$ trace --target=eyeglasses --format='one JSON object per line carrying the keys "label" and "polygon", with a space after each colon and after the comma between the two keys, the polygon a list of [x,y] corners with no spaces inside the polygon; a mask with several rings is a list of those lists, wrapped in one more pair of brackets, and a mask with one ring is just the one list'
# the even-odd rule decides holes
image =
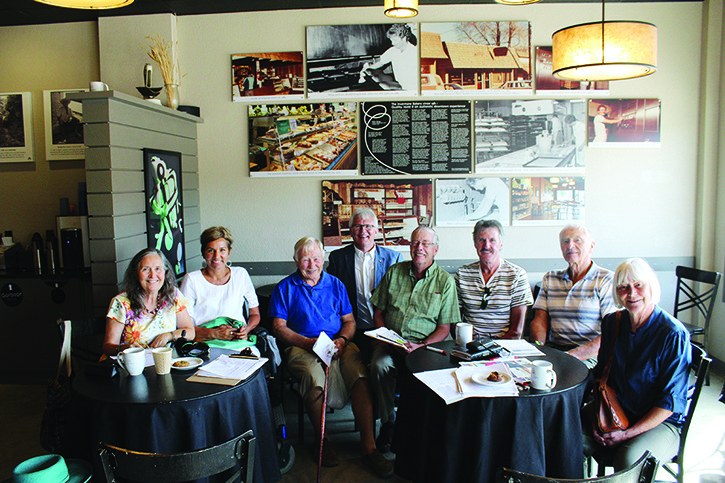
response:
{"label": "eyeglasses", "polygon": [[370,231],[377,227],[375,226],[377,225],[367,224],[355,224],[350,227],[354,230],[361,230],[363,229],[367,231]]}
{"label": "eyeglasses", "polygon": [[482,301],[480,307],[481,310],[485,310],[487,308],[488,304],[488,298],[491,292],[490,288],[489,287],[485,287],[483,291],[483,296]]}
{"label": "eyeglasses", "polygon": [[425,248],[435,245],[435,243],[429,242],[428,242],[413,241],[409,244],[413,247],[423,246]]}

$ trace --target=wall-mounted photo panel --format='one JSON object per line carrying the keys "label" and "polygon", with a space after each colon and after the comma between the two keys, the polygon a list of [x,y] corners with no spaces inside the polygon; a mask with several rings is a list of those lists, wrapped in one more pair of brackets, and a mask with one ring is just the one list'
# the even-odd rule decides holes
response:
{"label": "wall-mounted photo panel", "polygon": [[400,23],[395,24],[333,25],[307,27],[306,46],[307,64],[307,92],[309,98],[330,97],[360,97],[365,93],[380,95],[414,96],[418,95],[418,32],[416,23]]}
{"label": "wall-mounted photo panel", "polygon": [[405,249],[410,245],[410,237],[414,229],[420,225],[429,225],[433,216],[432,201],[433,184],[431,179],[413,179],[397,180],[388,179],[384,180],[327,180],[322,182],[322,204],[323,242],[327,250],[353,243],[350,227],[351,217],[357,208],[371,208],[376,214],[379,221],[378,233],[374,237],[378,244]]}
{"label": "wall-mounted photo panel", "polygon": [[474,120],[476,173],[507,172],[530,172],[533,168],[539,173],[583,173],[585,164],[586,128],[586,102],[580,99],[568,100],[552,100],[533,99],[529,100],[481,100],[475,102]]}
{"label": "wall-mounted photo panel", "polygon": [[522,21],[478,21],[474,22],[440,23],[421,23],[421,96],[450,95],[470,96],[473,90],[489,94],[500,94],[511,95],[512,92],[527,94],[533,93],[530,46],[531,29],[530,22]]}
{"label": "wall-mounted photo panel", "polygon": [[186,273],[182,193],[183,193],[182,182],[181,153],[154,149],[144,148],[144,168],[147,230],[147,238],[148,246],[162,251],[173,267],[177,280],[183,277]]}
{"label": "wall-mounted photo panel", "polygon": [[584,220],[585,202],[585,184],[583,176],[558,176],[556,177],[516,177],[511,179],[511,199],[512,225],[557,225]]}
{"label": "wall-mounted photo panel", "polygon": [[19,162],[34,162],[34,149],[32,124],[33,118],[31,96],[31,92],[17,92],[13,93],[0,93],[0,162],[4,163]]}
{"label": "wall-mounted photo panel", "polygon": [[609,92],[609,81],[572,81],[559,79],[553,76],[552,50],[552,46],[537,46],[535,49],[535,85],[537,93],[547,93],[547,91],[555,91],[557,95],[564,95],[569,94],[579,96],[587,94],[607,95]]}
{"label": "wall-mounted photo panel", "polygon": [[401,174],[471,173],[471,100],[432,100],[427,102],[416,101],[400,102],[361,102],[362,173],[368,175]]}
{"label": "wall-mounted photo panel", "polygon": [[454,179],[436,179],[436,226],[468,226],[473,227],[478,220],[487,219],[495,219],[505,226],[510,224],[511,207],[509,182],[508,178],[490,177],[470,177]]}
{"label": "wall-mounted photo panel", "polygon": [[660,121],[661,101],[657,99],[590,99],[588,109],[588,137],[590,146],[595,147],[660,147]]}
{"label": "wall-mounted photo panel", "polygon": [[77,89],[73,90],[47,90],[43,92],[45,131],[46,160],[76,160],[85,159],[84,146],[83,113],[82,102],[69,99],[65,96],[69,93],[83,92],[88,89]]}
{"label": "wall-mounted photo panel", "polygon": [[257,102],[270,99],[276,102],[284,100],[304,98],[304,85],[303,52],[273,52],[265,53],[233,54],[231,58],[232,82],[232,101]]}
{"label": "wall-mounted photo panel", "polygon": [[249,168],[251,177],[275,176],[334,175],[354,176],[358,174],[357,147],[357,107],[355,102],[269,105],[248,105],[249,144]]}

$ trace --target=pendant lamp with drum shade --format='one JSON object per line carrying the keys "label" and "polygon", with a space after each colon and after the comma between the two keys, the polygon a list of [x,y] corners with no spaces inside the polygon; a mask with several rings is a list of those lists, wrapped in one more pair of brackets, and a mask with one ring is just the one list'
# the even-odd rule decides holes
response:
{"label": "pendant lamp with drum shade", "polygon": [[384,5],[385,10],[384,11],[385,15],[394,18],[408,18],[416,16],[418,13],[418,0],[385,0]]}
{"label": "pendant lamp with drum shade", "polygon": [[110,9],[124,7],[132,4],[135,0],[34,0],[40,3],[60,7],[80,9]]}
{"label": "pendant lamp with drum shade", "polygon": [[526,5],[540,2],[542,0],[495,0],[495,2],[500,4],[507,5]]}
{"label": "pendant lamp with drum shade", "polygon": [[650,75],[657,70],[657,27],[650,23],[635,21],[605,21],[605,4],[602,0],[602,21],[576,25],[558,30],[552,36],[552,60],[554,77],[565,80],[580,81],[607,81],[628,79]]}

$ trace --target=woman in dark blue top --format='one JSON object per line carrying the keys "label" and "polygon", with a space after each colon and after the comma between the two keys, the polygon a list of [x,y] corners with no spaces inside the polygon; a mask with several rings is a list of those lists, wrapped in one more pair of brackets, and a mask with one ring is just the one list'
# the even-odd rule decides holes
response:
{"label": "woman in dark blue top", "polygon": [[[615,270],[613,287],[615,304],[622,308],[619,330],[614,343],[614,355],[607,384],[616,390],[619,400],[631,424],[626,430],[603,433],[593,424],[593,434],[585,437],[585,454],[591,454],[601,451],[613,451],[615,472],[634,464],[647,449],[661,461],[669,461],[678,451],[681,419],[686,411],[687,376],[691,358],[690,334],[680,322],[657,306],[662,291],[653,269],[643,259],[628,259]],[[605,316],[602,323],[602,336],[597,365],[594,370],[595,377],[600,377],[612,349],[617,312]]]}

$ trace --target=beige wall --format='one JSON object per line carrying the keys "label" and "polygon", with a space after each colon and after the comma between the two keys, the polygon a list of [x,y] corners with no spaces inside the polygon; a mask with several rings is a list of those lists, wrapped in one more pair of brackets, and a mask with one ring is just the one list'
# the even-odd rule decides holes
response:
{"label": "beige wall", "polygon": [[55,228],[55,217],[59,212],[59,198],[67,196],[72,204],[77,204],[77,184],[85,179],[84,161],[46,161],[43,113],[43,90],[87,88],[90,80],[98,79],[99,69],[97,26],[94,22],[77,23],[39,26],[9,27],[0,27],[0,92],[31,92],[32,99],[35,163],[0,163],[0,231],[13,230],[15,240],[28,245],[34,232],[40,232],[45,239],[45,230]]}

